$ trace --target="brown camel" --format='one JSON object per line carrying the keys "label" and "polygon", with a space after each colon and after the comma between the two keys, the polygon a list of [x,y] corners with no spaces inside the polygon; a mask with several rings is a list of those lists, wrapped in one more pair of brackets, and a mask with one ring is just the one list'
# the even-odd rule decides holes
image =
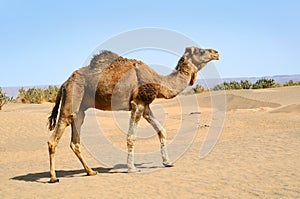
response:
{"label": "brown camel", "polygon": [[[48,146],[50,159],[50,182],[52,183],[60,181],[56,178],[54,156],[56,147],[66,127],[71,124],[72,130],[72,136],[70,146],[82,164],[88,176],[97,174],[87,165],[80,152],[80,130],[84,120],[85,112],[88,108],[94,108],[102,110],[127,110],[131,112],[130,124],[127,139],[128,155],[127,160],[128,172],[135,172],[134,159],[134,144],[137,125],[142,115],[153,127],[158,135],[161,146],[161,150],[162,162],[165,167],[169,167],[173,166],[168,157],[166,146],[166,132],[162,126],[154,116],[149,106],[155,98],[162,98],[169,99],[175,97],[189,85],[193,85],[197,76],[197,72],[205,66],[210,60],[219,60],[219,55],[217,51],[212,49],[203,49],[196,47],[187,47],[183,55],[179,60],[175,70],[170,74],[166,76],[162,76],[158,74],[147,65],[140,61],[124,58],[116,54],[109,51],[105,51],[93,57],[89,65],[80,69],[75,71],[62,85],[59,90],[55,105],[49,118],[49,130],[55,129],[48,142]],[[60,108],[60,112],[58,122],[56,119]]]}

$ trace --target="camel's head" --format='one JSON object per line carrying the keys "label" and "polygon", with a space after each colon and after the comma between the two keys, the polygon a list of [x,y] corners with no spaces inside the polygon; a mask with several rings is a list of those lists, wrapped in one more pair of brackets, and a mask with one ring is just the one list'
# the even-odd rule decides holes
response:
{"label": "camel's head", "polygon": [[219,56],[218,51],[211,49],[203,49],[196,47],[187,47],[183,56],[183,57],[191,63],[196,67],[198,71],[202,69],[209,61],[214,60],[219,60]]}

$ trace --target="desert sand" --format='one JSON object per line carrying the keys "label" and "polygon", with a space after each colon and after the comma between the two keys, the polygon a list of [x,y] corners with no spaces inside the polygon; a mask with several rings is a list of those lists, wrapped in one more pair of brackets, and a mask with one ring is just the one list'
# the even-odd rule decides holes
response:
{"label": "desert sand", "polygon": [[[89,125],[89,117],[87,117],[81,133],[85,140],[82,152],[88,164],[99,173],[95,176],[86,176],[82,166],[69,147],[70,137],[70,127],[67,128],[58,146],[56,154],[56,169],[60,182],[55,184],[49,184],[49,165],[47,141],[51,133],[47,129],[47,118],[54,104],[33,105],[29,104],[6,104],[0,112],[0,198],[300,198],[300,87],[285,87],[280,88],[257,90],[243,90],[220,92],[210,92],[176,98],[171,100],[156,100],[152,106],[156,115],[163,123],[168,133],[168,144],[178,146],[169,148],[170,158],[175,162],[175,166],[171,168],[164,168],[154,160],[149,159],[147,154],[159,151],[159,142],[154,132],[145,121],[141,121],[136,142],[136,152],[140,154],[136,161],[137,166],[142,172],[126,174],[126,129],[129,114],[125,112],[117,112],[89,111],[88,115],[94,113],[104,137],[113,146],[119,150],[120,154],[113,152],[98,139],[96,130]],[[217,142],[212,151],[200,159],[201,147],[210,129],[217,125],[221,130]],[[226,98],[226,110],[221,103],[212,103],[212,96]],[[195,99],[200,104],[195,106]],[[109,165],[112,161],[116,165]],[[180,135],[177,129],[181,129]],[[215,110],[218,114],[214,115]]]}

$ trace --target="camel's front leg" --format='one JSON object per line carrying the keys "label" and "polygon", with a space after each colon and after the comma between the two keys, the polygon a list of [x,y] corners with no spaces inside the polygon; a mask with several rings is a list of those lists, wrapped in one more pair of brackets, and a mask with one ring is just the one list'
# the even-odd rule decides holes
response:
{"label": "camel's front leg", "polygon": [[136,172],[137,170],[134,164],[134,144],[136,137],[136,131],[138,123],[142,115],[144,110],[144,106],[140,104],[136,104],[133,100],[131,103],[132,108],[130,121],[128,134],[127,136],[127,140],[128,156],[127,158],[128,172]]}
{"label": "camel's front leg", "polygon": [[169,157],[167,152],[166,141],[166,132],[165,130],[160,123],[155,117],[150,108],[149,105],[145,107],[144,115],[143,115],[146,120],[151,124],[157,133],[160,141],[161,147],[161,154],[163,162],[163,165],[166,167],[170,167],[175,166],[170,162]]}

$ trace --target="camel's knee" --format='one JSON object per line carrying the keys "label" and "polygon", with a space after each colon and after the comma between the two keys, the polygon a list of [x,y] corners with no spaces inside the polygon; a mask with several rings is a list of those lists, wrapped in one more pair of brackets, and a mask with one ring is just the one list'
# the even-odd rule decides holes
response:
{"label": "camel's knee", "polygon": [[132,135],[131,135],[127,137],[127,146],[129,151],[131,151],[134,147],[134,143],[136,139],[136,137]]}
{"label": "camel's knee", "polygon": [[136,110],[138,115],[141,116],[144,112],[144,106],[142,105],[138,105],[137,110]]}
{"label": "camel's knee", "polygon": [[151,118],[149,112],[145,111],[144,110],[143,117],[143,118],[149,122],[151,121]]}
{"label": "camel's knee", "polygon": [[142,113],[143,112],[145,107],[144,106],[144,105],[136,103],[137,102],[131,101],[131,110],[132,108],[133,112]]}
{"label": "camel's knee", "polygon": [[81,153],[80,146],[77,142],[77,144],[74,144],[72,141],[70,144],[70,148],[71,148],[73,152],[77,154],[77,153]]}
{"label": "camel's knee", "polygon": [[158,133],[159,139],[162,145],[165,145],[166,143],[166,131],[163,127]]}
{"label": "camel's knee", "polygon": [[56,153],[55,152],[55,151],[57,144],[56,142],[50,140],[46,143],[48,144],[48,149],[50,154]]}

